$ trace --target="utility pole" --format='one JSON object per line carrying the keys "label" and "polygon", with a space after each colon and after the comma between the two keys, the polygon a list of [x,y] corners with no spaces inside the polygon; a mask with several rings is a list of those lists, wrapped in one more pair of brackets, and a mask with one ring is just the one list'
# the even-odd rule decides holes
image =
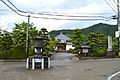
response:
{"label": "utility pole", "polygon": [[28,15],[28,22],[26,34],[26,51],[27,57],[28,59],[29,47],[29,42],[28,44],[29,38],[29,32],[30,20],[30,15]]}
{"label": "utility pole", "polygon": [[[120,37],[120,13],[119,4],[119,0],[117,0],[117,25],[118,27],[119,35]],[[119,37],[118,38],[118,53],[119,51]]]}

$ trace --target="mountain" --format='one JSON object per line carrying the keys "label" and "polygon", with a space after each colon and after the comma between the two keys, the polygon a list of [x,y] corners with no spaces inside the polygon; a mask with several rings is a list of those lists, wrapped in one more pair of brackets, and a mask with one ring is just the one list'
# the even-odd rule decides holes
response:
{"label": "mountain", "polygon": [[[90,33],[91,32],[100,32],[106,35],[106,36],[110,35],[114,36],[115,35],[115,31],[117,31],[118,27],[117,29],[117,25],[111,25],[103,23],[98,23],[100,24],[95,24],[89,27],[82,29],[81,30],[82,34],[86,35]],[[65,29],[61,30],[54,30],[50,32],[49,31],[49,35],[53,38],[56,36],[61,32],[67,36],[70,37],[73,32],[73,30]]]}
{"label": "mountain", "polygon": [[54,30],[50,32],[49,31],[49,36],[50,34],[51,38],[53,38],[62,32],[64,34],[69,37],[70,37],[73,32],[73,30],[65,29],[61,30]]}
{"label": "mountain", "polygon": [[112,25],[101,23],[97,24],[91,26],[87,28],[81,29],[82,33],[85,35],[86,35],[90,32],[99,32],[103,33],[107,36],[111,34],[112,35],[116,34],[115,33],[116,30],[117,32],[118,27],[117,29],[117,25]]}

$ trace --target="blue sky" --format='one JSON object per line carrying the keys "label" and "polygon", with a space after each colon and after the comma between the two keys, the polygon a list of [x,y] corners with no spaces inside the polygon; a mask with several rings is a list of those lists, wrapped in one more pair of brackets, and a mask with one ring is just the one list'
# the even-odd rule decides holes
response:
{"label": "blue sky", "polygon": [[[70,15],[90,16],[97,15],[95,16],[101,15],[105,17],[109,17],[116,14],[108,5],[105,1],[106,0],[10,0],[16,7],[24,11],[42,12],[48,12],[56,14],[54,12],[58,12],[57,14],[61,14],[66,13]],[[90,26],[94,24],[101,23],[116,24],[116,20],[104,21],[105,20],[97,21],[73,21],[63,20],[41,19],[32,18],[31,17],[30,22],[33,22],[38,29],[45,28],[47,28],[48,31],[54,30],[67,29],[84,28]],[[13,12],[0,1],[0,27],[1,29],[5,29],[9,31],[12,31],[13,26],[14,28],[14,23],[21,23],[22,21],[26,21],[27,23],[27,18],[20,16]],[[113,1],[114,0],[111,0],[114,6],[116,7],[116,6]],[[99,14],[101,13],[111,13],[109,14]],[[4,1],[8,3],[7,0],[4,0]],[[98,14],[92,14],[94,13],[100,13]],[[29,14],[25,14],[23,15],[27,15]],[[38,16],[40,15],[36,15],[34,16]],[[109,0],[106,1],[110,2]],[[64,18],[63,16],[62,18]]]}

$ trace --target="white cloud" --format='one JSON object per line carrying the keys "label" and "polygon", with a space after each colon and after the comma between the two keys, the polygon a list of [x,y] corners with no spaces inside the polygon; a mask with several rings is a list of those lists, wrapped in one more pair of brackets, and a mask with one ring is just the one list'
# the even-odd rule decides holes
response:
{"label": "white cloud", "polygon": [[65,0],[13,0],[18,4],[20,4],[29,6],[33,5],[32,6],[34,5],[35,6],[58,6],[62,4]]}
{"label": "white cloud", "polygon": [[[25,21],[25,18],[21,17],[15,14],[9,14],[9,15],[2,16],[0,17],[0,27],[1,29],[10,31],[11,33],[12,29],[14,26],[15,23],[19,23],[23,21]],[[27,19],[26,20],[27,20]]]}
{"label": "white cloud", "polygon": [[[35,9],[35,12],[37,7],[38,11],[45,11],[43,10],[50,12],[55,12],[70,13],[70,14],[77,13],[101,13],[102,11],[104,14],[106,10],[107,12],[105,13],[110,12],[113,12],[110,8],[109,6],[105,6],[108,4],[104,3],[106,4],[100,4],[96,2],[98,1],[94,2],[92,1],[94,0],[88,0],[93,2],[89,4],[89,3],[87,4],[86,2],[87,6],[77,7],[71,7],[71,9],[61,8],[63,9],[59,8],[53,9],[52,7],[60,6],[64,5],[62,4],[68,0],[66,0],[15,0],[11,2],[15,2],[16,1],[16,6],[18,6],[21,10],[21,7],[23,8],[27,8],[26,9],[30,7],[31,10],[31,7],[35,7],[30,11],[34,11]],[[48,31],[60,29],[62,28],[63,29],[66,24],[69,25],[71,24],[69,23],[74,23],[75,21],[56,20],[46,19],[48,20],[42,19],[36,19],[32,18],[31,17],[30,22],[33,22],[38,28],[39,29],[44,28],[42,27],[47,28]],[[27,18],[21,17],[16,14],[17,15],[10,13],[12,14],[4,15],[6,16],[2,15],[0,18],[0,26],[3,26],[3,30],[4,29],[8,28],[9,24],[19,23],[23,21],[27,21]],[[80,25],[85,24],[87,25],[90,24],[90,22],[87,24],[87,21],[86,23],[84,22],[82,23],[81,21],[80,23],[76,23],[76,25],[78,24]],[[81,14],[84,15],[93,15],[91,14]],[[113,22],[109,22],[111,23],[115,23],[115,21],[111,21]],[[83,1],[78,1],[81,2]],[[80,14],[75,14],[78,15]],[[103,22],[105,21],[100,21]],[[91,24],[92,23],[94,22],[91,22]],[[68,2],[70,2],[69,0]],[[21,6],[19,5],[23,5]],[[75,24],[74,25],[75,27]],[[72,28],[73,30],[73,27]]]}
{"label": "white cloud", "polygon": [[44,19],[35,19],[31,18],[31,23],[32,21],[35,25],[35,27],[36,25],[38,29],[45,28],[49,31],[54,30],[56,30],[63,25],[67,23],[68,23],[68,21],[64,21],[56,20],[46,19],[48,20]]}

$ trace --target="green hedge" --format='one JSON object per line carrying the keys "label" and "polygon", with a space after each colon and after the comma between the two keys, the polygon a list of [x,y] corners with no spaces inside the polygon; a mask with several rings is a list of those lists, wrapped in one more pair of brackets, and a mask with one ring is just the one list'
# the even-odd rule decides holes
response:
{"label": "green hedge", "polygon": [[13,48],[7,51],[0,51],[0,59],[22,59],[26,58],[26,54],[25,50],[21,49]]}
{"label": "green hedge", "polygon": [[94,49],[92,49],[91,52],[93,55],[93,56],[98,57],[102,57],[107,55],[107,50],[106,49],[96,48]]}
{"label": "green hedge", "polygon": [[74,51],[74,49],[70,48],[70,49],[66,51],[69,53],[73,53]]}

